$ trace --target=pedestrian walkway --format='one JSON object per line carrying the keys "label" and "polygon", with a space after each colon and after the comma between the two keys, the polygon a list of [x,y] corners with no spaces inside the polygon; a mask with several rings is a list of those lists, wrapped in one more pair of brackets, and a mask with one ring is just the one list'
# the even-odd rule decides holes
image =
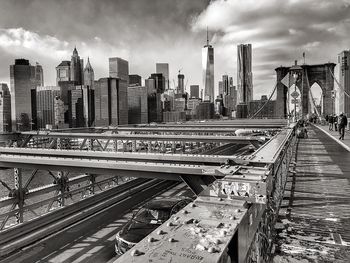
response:
{"label": "pedestrian walkway", "polygon": [[338,262],[346,263],[350,262],[350,152],[332,138],[323,131],[316,127],[309,127],[309,139],[300,139],[297,147],[296,164],[290,169],[294,170],[288,178],[285,194],[276,228],[278,232],[273,262],[283,263],[292,262]]}
{"label": "pedestrian walkway", "polygon": [[339,140],[340,134],[339,136],[339,132],[334,130],[330,131],[328,125],[316,125],[316,127],[317,127],[323,131],[328,135],[339,142],[344,148],[348,149],[349,152],[350,150],[350,131],[346,129],[345,132],[344,140]]}

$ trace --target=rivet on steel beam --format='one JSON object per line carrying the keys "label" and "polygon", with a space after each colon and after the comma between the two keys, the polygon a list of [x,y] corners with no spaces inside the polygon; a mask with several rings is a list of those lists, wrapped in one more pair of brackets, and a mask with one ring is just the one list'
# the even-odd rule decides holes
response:
{"label": "rivet on steel beam", "polygon": [[191,207],[193,208],[197,206],[196,205],[195,203],[191,203],[190,206]]}
{"label": "rivet on steel beam", "polygon": [[219,201],[223,201],[223,198],[218,198]]}
{"label": "rivet on steel beam", "polygon": [[175,242],[175,239],[173,238],[169,238],[168,241],[172,243],[173,242]]}
{"label": "rivet on steel beam", "polygon": [[236,220],[237,219],[236,216],[232,216],[231,215],[230,220]]}
{"label": "rivet on steel beam", "polygon": [[158,230],[157,233],[158,235],[162,235],[166,233],[165,232],[161,230]]}
{"label": "rivet on steel beam", "polygon": [[167,227],[169,227],[173,226],[173,223],[171,222],[167,222]]}
{"label": "rivet on steel beam", "polygon": [[148,240],[149,243],[156,241],[155,240],[153,237],[149,237]]}
{"label": "rivet on steel beam", "polygon": [[188,211],[186,210],[182,210],[183,215],[184,214],[188,214]]}
{"label": "rivet on steel beam", "polygon": [[174,219],[172,220],[176,221],[180,218],[177,216],[176,216],[172,218]]}

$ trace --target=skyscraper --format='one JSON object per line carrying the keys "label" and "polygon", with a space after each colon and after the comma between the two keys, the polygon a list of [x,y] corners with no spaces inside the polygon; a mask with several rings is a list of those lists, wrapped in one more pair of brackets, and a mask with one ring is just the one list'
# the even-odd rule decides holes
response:
{"label": "skyscraper", "polygon": [[148,105],[147,88],[144,86],[138,86],[134,86],[128,87],[128,118],[129,124],[135,124],[148,123]]}
{"label": "skyscraper", "polygon": [[165,80],[165,90],[168,90],[169,88],[169,64],[167,63],[156,63],[156,73],[161,73],[163,76]]}
{"label": "skyscraper", "polygon": [[[340,64],[339,77],[339,81],[341,85],[348,94],[350,94],[350,50],[343,50],[338,56],[338,63]],[[350,115],[350,97],[346,96],[343,90],[339,90],[338,94],[337,95],[339,102],[339,113],[344,112],[349,119]]]}
{"label": "skyscraper", "polygon": [[8,87],[7,84],[1,83],[0,84],[0,132],[4,132],[11,131],[11,95]]}
{"label": "skyscraper", "polygon": [[127,60],[122,59],[118,57],[111,57],[113,58],[109,58],[109,77],[114,78],[118,78],[127,82],[128,84],[129,80],[129,65]]}
{"label": "skyscraper", "polygon": [[121,125],[128,124],[128,109],[127,86],[126,81],[115,78],[100,78],[95,84],[95,126]]}
{"label": "skyscraper", "polygon": [[252,48],[251,44],[241,44],[237,46],[237,79],[238,99],[238,103],[244,104],[248,104],[253,98],[253,94],[252,73]]}
{"label": "skyscraper", "polygon": [[80,57],[76,48],[74,48],[73,53],[71,59],[70,67],[70,71],[71,77],[70,75],[70,80],[75,82],[75,85],[82,85],[83,83],[83,59],[80,59]]}
{"label": "skyscraper", "polygon": [[89,57],[86,65],[84,69],[84,86],[88,86],[89,88],[93,88],[94,80],[94,71],[90,63],[89,59]]}
{"label": "skyscraper", "polygon": [[24,59],[16,59],[15,64],[10,66],[10,80],[11,104],[11,108],[12,130],[21,130],[19,131],[29,130],[35,128],[36,112],[36,87],[43,84],[43,78],[42,69],[40,65],[36,63],[36,66],[31,66],[28,60]]}
{"label": "skyscraper", "polygon": [[178,74],[178,81],[177,94],[183,94],[185,93],[184,86],[184,77],[186,77],[182,74]]}
{"label": "skyscraper", "polygon": [[54,100],[56,97],[60,97],[60,88],[56,86],[42,86],[37,88],[36,93],[36,104],[37,124],[37,128],[45,128],[47,124],[48,125],[55,125],[55,117]]}
{"label": "skyscraper", "polygon": [[223,93],[223,94],[228,95],[230,94],[229,85],[229,79],[228,75],[223,75],[222,77]]}
{"label": "skyscraper", "polygon": [[214,102],[214,51],[213,47],[209,44],[208,31],[207,34],[207,41],[206,45],[202,48],[202,62],[203,78],[204,100],[207,101]]}
{"label": "skyscraper", "polygon": [[70,81],[71,77],[71,71],[70,66],[71,62],[69,61],[62,61],[56,68],[56,75],[57,73],[56,81],[56,85],[59,85],[59,82],[66,81]]}
{"label": "skyscraper", "polygon": [[199,85],[190,85],[190,98],[199,98]]}
{"label": "skyscraper", "polygon": [[140,76],[136,74],[132,74],[130,75],[129,76],[129,86],[141,86],[142,84],[142,80],[141,76]]}

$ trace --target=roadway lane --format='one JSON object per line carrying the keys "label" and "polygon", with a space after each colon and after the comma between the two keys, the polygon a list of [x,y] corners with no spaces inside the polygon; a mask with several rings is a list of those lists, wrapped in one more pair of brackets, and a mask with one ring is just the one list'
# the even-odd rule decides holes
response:
{"label": "roadway lane", "polygon": [[[132,213],[128,207],[121,207],[119,211],[128,209],[129,213],[119,213],[115,209],[111,209],[104,211],[93,217],[87,219],[80,223],[75,224],[64,230],[59,232],[20,251],[3,260],[0,260],[1,263],[27,263],[38,262],[61,263],[76,263],[80,262],[89,263],[99,263],[112,262],[118,258],[114,252],[114,239],[115,235],[125,223]],[[162,197],[185,196],[191,196],[192,194],[184,184],[182,183],[160,195]],[[140,201],[142,199],[140,194]]]}

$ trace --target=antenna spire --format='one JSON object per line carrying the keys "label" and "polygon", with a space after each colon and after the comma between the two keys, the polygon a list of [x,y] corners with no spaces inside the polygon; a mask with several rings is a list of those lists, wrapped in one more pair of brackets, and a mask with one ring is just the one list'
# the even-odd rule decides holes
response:
{"label": "antenna spire", "polygon": [[207,30],[206,34],[207,32],[207,46],[209,46],[209,40],[208,29],[208,25],[207,28],[206,32]]}

